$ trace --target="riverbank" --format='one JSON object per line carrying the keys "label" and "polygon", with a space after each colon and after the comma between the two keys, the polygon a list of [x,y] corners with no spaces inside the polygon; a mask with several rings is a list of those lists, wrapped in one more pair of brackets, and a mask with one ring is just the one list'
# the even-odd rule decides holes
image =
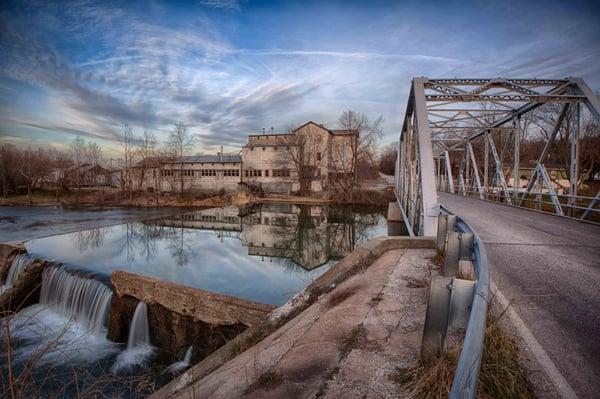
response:
{"label": "riverbank", "polygon": [[240,206],[255,203],[329,204],[352,205],[376,205],[387,206],[394,196],[392,187],[379,187],[359,188],[348,192],[323,194],[311,196],[291,195],[286,195],[274,193],[265,193],[260,196],[241,191],[226,193],[214,191],[201,191],[187,192],[182,195],[174,193],[165,193],[135,192],[127,196],[118,189],[114,188],[98,189],[84,189],[80,193],[72,192],[61,195],[57,198],[52,192],[36,192],[30,197],[23,195],[0,198],[0,206],[86,206],[109,207],[153,208],[176,207],[190,208],[209,207],[220,207],[234,205]]}

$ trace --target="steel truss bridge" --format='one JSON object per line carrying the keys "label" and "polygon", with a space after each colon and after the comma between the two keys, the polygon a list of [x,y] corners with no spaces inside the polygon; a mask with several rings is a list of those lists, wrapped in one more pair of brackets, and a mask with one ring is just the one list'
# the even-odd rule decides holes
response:
{"label": "steel truss bridge", "polygon": [[[439,213],[437,190],[503,202],[509,205],[524,206],[584,219],[597,211],[596,206],[600,204],[600,192],[594,196],[579,196],[580,170],[582,104],[595,120],[600,122],[600,101],[581,78],[555,79],[430,79],[421,77],[413,79],[400,138],[395,177],[395,188],[399,206],[410,234],[430,236],[436,235],[437,217]],[[558,136],[568,138],[568,172],[558,180],[568,181],[568,188],[561,194],[557,189],[556,175],[552,177],[545,165],[548,160],[555,159]],[[522,173],[521,153],[526,135],[537,134],[537,142],[544,142],[535,162],[529,169],[525,187],[521,187]],[[546,126],[539,126],[542,119]]]}
{"label": "steel truss bridge", "polygon": [[[466,332],[449,398],[475,398],[483,347],[485,326],[492,274],[501,287],[496,292],[496,298],[504,298],[503,291],[513,302],[497,300],[503,307],[510,303],[519,321],[512,325],[527,330],[527,345],[561,398],[595,397],[600,389],[600,327],[596,318],[600,303],[600,192],[592,180],[597,179],[600,150],[600,100],[581,78],[551,79],[433,79],[413,78],[399,141],[395,175],[396,201],[409,234],[436,237],[438,254],[445,254],[440,275],[432,276],[421,353],[441,353],[444,349],[446,332],[458,315],[467,314]],[[465,279],[460,269],[465,261],[472,277]]]}

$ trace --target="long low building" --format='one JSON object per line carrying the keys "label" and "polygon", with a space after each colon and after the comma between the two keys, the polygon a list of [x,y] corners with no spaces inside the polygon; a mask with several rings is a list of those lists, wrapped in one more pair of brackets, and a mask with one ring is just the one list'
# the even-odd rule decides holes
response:
{"label": "long low building", "polygon": [[266,191],[290,193],[295,192],[319,192],[335,184],[348,185],[354,172],[354,164],[358,135],[357,131],[333,130],[311,121],[286,134],[272,134],[250,135],[247,143],[238,154],[232,155],[219,154],[176,157],[147,158],[138,163],[134,169],[138,188],[149,190],[171,191],[186,190],[214,190],[235,191],[240,183],[250,187]]}

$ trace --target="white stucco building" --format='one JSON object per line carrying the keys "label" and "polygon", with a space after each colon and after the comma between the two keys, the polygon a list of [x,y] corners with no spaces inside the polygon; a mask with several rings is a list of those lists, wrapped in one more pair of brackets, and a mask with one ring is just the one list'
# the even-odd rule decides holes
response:
{"label": "white stucco building", "polygon": [[358,135],[356,131],[338,130],[331,130],[317,123],[310,121],[286,134],[271,134],[249,135],[247,143],[237,155],[203,155],[165,158],[147,158],[136,165],[136,178],[139,188],[149,190],[172,191],[180,190],[182,183],[184,190],[215,190],[234,191],[241,185],[274,192],[320,192],[334,184],[347,184],[354,172],[354,164]]}

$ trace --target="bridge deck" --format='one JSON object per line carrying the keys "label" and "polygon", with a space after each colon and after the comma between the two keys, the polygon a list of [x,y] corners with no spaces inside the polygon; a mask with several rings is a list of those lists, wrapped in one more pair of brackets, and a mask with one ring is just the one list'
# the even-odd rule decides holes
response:
{"label": "bridge deck", "polygon": [[579,397],[584,398],[597,397],[600,387],[600,226],[583,223],[573,220],[446,193],[439,193],[439,200],[453,212],[462,217],[474,228],[484,242],[490,263],[492,278],[498,287],[509,300],[514,299],[515,309]]}

